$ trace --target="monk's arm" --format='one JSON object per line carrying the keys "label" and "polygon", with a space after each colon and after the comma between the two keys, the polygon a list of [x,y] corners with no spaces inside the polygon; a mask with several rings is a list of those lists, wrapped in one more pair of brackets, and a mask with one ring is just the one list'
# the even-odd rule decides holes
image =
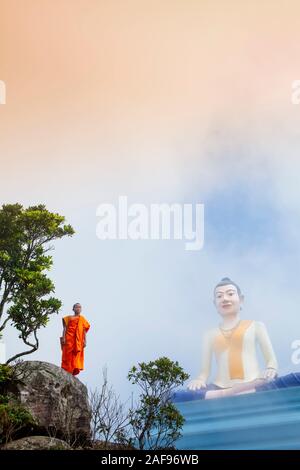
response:
{"label": "monk's arm", "polygon": [[65,344],[65,338],[66,330],[66,326],[63,318],[62,320],[63,327],[62,338],[62,343]]}
{"label": "monk's arm", "polygon": [[85,317],[84,319],[84,323],[83,334],[83,346],[86,347],[86,334],[88,331],[90,327],[90,325],[88,321],[87,321]]}
{"label": "monk's arm", "polygon": [[256,322],[256,335],[257,339],[265,360],[266,366],[266,370],[263,377],[272,379],[277,375],[278,365],[275,353],[273,349],[272,344],[265,325],[261,322]]}

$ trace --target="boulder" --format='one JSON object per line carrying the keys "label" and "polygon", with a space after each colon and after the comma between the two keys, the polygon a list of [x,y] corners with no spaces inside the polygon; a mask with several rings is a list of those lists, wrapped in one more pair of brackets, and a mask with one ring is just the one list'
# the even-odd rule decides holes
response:
{"label": "boulder", "polygon": [[62,440],[56,438],[44,436],[31,436],[29,437],[25,437],[11,442],[2,447],[3,450],[72,450],[69,444]]}
{"label": "boulder", "polygon": [[85,440],[90,438],[90,429],[91,411],[89,405],[87,387],[78,379],[59,367],[50,363],[39,361],[25,361],[15,366],[18,379],[16,383],[16,387],[13,392],[21,402],[24,407],[28,409],[36,421],[37,427],[42,435],[45,433],[51,436],[67,438],[68,442],[72,441]]}

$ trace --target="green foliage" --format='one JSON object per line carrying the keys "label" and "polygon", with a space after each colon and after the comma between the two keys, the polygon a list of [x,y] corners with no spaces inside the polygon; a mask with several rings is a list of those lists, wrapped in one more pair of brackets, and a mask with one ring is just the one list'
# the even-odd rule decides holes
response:
{"label": "green foliage", "polygon": [[32,416],[29,411],[24,408],[21,404],[16,401],[9,400],[7,396],[0,395],[0,443],[6,443],[23,430],[31,429],[35,426],[35,422]]}
{"label": "green foliage", "polygon": [[9,395],[7,391],[10,384],[15,383],[19,380],[15,375],[15,368],[8,365],[2,364],[0,366],[0,444],[6,443],[21,432],[30,432],[35,425],[35,421],[29,411],[23,407],[21,403],[15,398]]}
{"label": "green foliage", "polygon": [[[19,336],[30,349],[10,358],[7,363],[11,362],[20,356],[34,352],[39,346],[37,335],[38,329],[46,326],[50,315],[58,312],[61,306],[61,302],[49,294],[54,293],[54,283],[47,277],[46,272],[50,270],[52,265],[52,257],[47,254],[53,247],[48,243],[66,236],[71,236],[75,233],[71,225],[66,225],[64,217],[56,213],[49,212],[44,205],[31,206],[25,209],[21,204],[6,204],[0,210],[0,335],[9,321],[18,330]],[[1,323],[3,316],[6,316],[5,320]]]}
{"label": "green foliage", "polygon": [[133,366],[128,374],[128,379],[134,384],[138,384],[146,394],[151,392],[151,394],[168,392],[180,385],[189,378],[189,377],[179,365],[177,361],[175,363],[165,356],[154,361],[150,361],[149,363],[139,363],[137,367]]}
{"label": "green foliage", "polygon": [[11,379],[12,375],[12,370],[10,366],[9,365],[1,364],[0,365],[0,387],[1,389],[1,385],[6,383]]}
{"label": "green foliage", "polygon": [[180,436],[180,431],[185,420],[171,401],[172,391],[180,385],[182,385],[189,377],[179,365],[178,362],[172,362],[167,356],[148,363],[140,363],[129,371],[128,378],[133,384],[139,385],[141,392],[137,406],[129,410],[130,422],[134,436],[138,444],[140,449],[150,449],[171,448]]}

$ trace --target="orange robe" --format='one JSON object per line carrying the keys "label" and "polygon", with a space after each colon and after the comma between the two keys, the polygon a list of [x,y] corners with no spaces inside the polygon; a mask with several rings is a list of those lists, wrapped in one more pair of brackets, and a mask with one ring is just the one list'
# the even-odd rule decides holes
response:
{"label": "orange robe", "polygon": [[237,328],[233,332],[231,336],[227,338],[221,333],[215,338],[214,343],[214,349],[217,355],[224,352],[224,351],[228,350],[228,366],[230,379],[244,379],[244,367],[242,354],[243,350],[243,345],[245,332],[249,328],[253,321],[249,320],[241,320]]}
{"label": "orange robe", "polygon": [[75,375],[79,374],[80,371],[84,369],[84,342],[85,332],[89,331],[90,325],[83,315],[77,316],[67,316],[63,318],[63,322],[66,328],[65,337],[65,343],[62,347],[62,362],[61,367],[65,370]]}

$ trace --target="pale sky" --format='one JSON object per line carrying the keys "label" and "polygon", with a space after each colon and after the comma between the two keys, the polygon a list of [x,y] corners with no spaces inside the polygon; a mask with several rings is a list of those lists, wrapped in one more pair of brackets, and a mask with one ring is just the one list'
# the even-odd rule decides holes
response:
{"label": "pale sky", "polygon": [[[300,254],[299,233],[299,153],[300,105],[291,104],[291,83],[300,78],[299,46],[300,34],[299,1],[168,0],[164,1],[124,0],[0,0],[0,78],[7,87],[7,101],[0,109],[1,203],[46,204],[48,209],[63,214],[76,230],[75,237],[55,243],[53,277],[57,296],[65,304],[59,315],[52,317],[48,327],[40,332],[41,348],[31,358],[60,364],[61,317],[70,313],[73,303],[79,301],[91,325],[86,352],[86,368],[79,378],[91,388],[98,383],[102,367],[107,364],[110,381],[125,400],[131,389],[125,378],[131,365],[165,355],[179,362],[192,377],[199,373],[201,337],[206,328],[219,322],[212,301],[212,290],[221,277],[230,276],[241,286],[246,298],[243,317],[265,322],[277,353],[281,373],[297,369],[291,362],[291,342],[300,337],[299,307],[300,296],[298,287]],[[205,244],[200,252],[186,252],[182,241],[99,241],[96,236],[96,208],[103,202],[116,203],[120,195],[127,195],[130,203],[205,203]],[[11,329],[4,334],[9,356],[22,347]]]}

